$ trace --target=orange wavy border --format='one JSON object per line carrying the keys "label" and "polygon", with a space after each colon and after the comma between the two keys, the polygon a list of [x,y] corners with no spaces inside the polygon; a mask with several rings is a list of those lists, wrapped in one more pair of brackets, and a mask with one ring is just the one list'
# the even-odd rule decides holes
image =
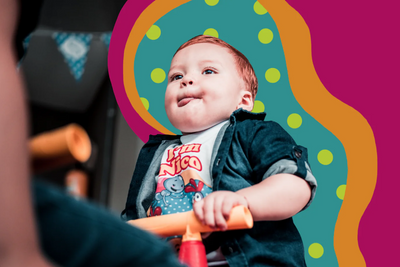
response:
{"label": "orange wavy border", "polygon": [[148,29],[160,18],[172,10],[181,5],[190,1],[191,0],[178,0],[174,1],[156,0],[143,11],[133,26],[126,43],[123,62],[123,75],[125,90],[129,100],[132,106],[141,117],[151,126],[162,133],[174,135],[174,133],[170,131],[157,121],[145,108],[140,99],[136,86],[134,75],[134,62],[137,49],[141,41],[144,37]]}
{"label": "orange wavy border", "polygon": [[[348,176],[345,197],[336,224],[334,238],[334,247],[340,266],[366,266],[358,246],[358,227],[361,217],[372,197],[376,182],[377,174],[377,155],[374,137],[371,129],[364,117],[355,110],[338,100],[329,93],[319,79],[312,63],[310,34],[307,26],[301,15],[283,0],[268,1],[264,0],[258,0],[268,11],[277,25],[285,54],[290,84],[295,97],[303,109],[330,131],[342,142],[347,156],[348,164]],[[141,103],[136,87],[133,70],[135,55],[139,44],[150,27],[161,17],[173,9],[191,0],[180,0],[170,1],[156,0],[141,14],[132,29],[126,44],[124,56],[124,83],[127,95],[132,105],[138,113],[146,122],[159,131],[168,134],[173,134],[152,117]],[[360,155],[369,155],[361,159]]]}
{"label": "orange wavy border", "polygon": [[319,79],[312,62],[310,32],[305,22],[299,13],[295,10],[285,0],[258,0],[268,11],[277,25],[285,54],[290,84],[295,97],[303,109],[330,131],[343,143],[348,162],[348,172],[346,194],[336,223],[334,237],[334,246],[339,266],[366,266],[364,259],[358,247],[358,226],[362,216],[372,197],[377,177],[377,154],[374,136],[371,128],[365,118],[355,110],[337,99],[330,94]]}

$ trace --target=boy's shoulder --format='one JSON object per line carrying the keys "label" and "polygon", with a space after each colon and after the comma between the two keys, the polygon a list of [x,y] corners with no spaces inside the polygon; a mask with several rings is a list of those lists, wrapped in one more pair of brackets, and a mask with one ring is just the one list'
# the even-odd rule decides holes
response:
{"label": "boy's shoulder", "polygon": [[266,114],[265,112],[255,113],[246,110],[240,109],[238,109],[232,113],[231,118],[230,117],[231,122],[236,121],[237,125],[240,127],[253,126],[257,128],[278,128],[283,129],[277,122],[269,120],[265,121]]}
{"label": "boy's shoulder", "polygon": [[259,113],[255,113],[240,109],[234,112],[231,117],[231,122],[236,121],[236,129],[239,131],[245,131],[256,132],[262,130],[267,132],[271,131],[274,132],[278,131],[279,132],[286,132],[277,122],[269,120],[264,120],[267,114],[263,112]]}
{"label": "boy's shoulder", "polygon": [[236,136],[240,139],[250,140],[260,142],[272,142],[278,139],[286,140],[292,143],[292,137],[285,131],[281,125],[274,121],[247,120],[237,122],[235,128]]}
{"label": "boy's shoulder", "polygon": [[[257,113],[251,116],[246,115],[247,118],[238,120],[236,120],[235,135],[239,142],[246,142],[250,141],[254,143],[273,143],[278,140],[293,144],[294,142],[293,138],[289,134],[280,124],[274,121],[264,121],[265,113]],[[258,115],[264,115],[262,116],[256,116]]]}

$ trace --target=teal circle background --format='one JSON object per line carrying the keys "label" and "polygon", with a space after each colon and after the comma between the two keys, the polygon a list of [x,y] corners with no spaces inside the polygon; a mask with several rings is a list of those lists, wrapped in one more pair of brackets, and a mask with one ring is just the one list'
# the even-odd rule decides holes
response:
{"label": "teal circle background", "polygon": [[[167,73],[174,53],[179,46],[194,36],[202,34],[207,28],[213,28],[217,30],[220,38],[232,45],[244,54],[252,64],[259,81],[259,89],[256,99],[264,104],[267,115],[266,120],[272,120],[277,122],[295,139],[297,144],[307,147],[309,162],[319,185],[316,196],[310,207],[293,217],[301,235],[306,249],[313,243],[320,243],[324,248],[324,255],[317,260],[312,258],[305,248],[307,265],[312,267],[323,266],[338,266],[333,246],[333,238],[335,225],[342,202],[336,195],[336,189],[341,185],[347,183],[347,161],[343,146],[337,138],[303,110],[294,97],[289,82],[284,53],[277,28],[269,13],[260,16],[254,12],[253,6],[255,1],[242,1],[238,0],[220,1],[216,6],[209,6],[202,0],[193,0],[173,10],[154,23],[161,28],[162,34],[156,41],[143,38],[136,53],[134,74],[139,96],[147,99],[150,104],[149,113],[159,122],[172,132],[181,133],[171,125],[165,113],[164,106],[164,95],[167,84],[167,78],[160,84],[153,83],[149,75],[154,68],[161,68]],[[317,153],[323,149],[327,149],[335,155],[335,159],[331,164],[324,166],[317,161]],[[258,34],[262,28],[269,28],[275,36],[270,44],[259,43]],[[280,71],[281,77],[277,83],[269,83],[264,79],[265,71],[270,68],[275,68]],[[298,113],[302,118],[302,126],[296,129],[290,128],[287,124],[287,117],[293,113]],[[241,19],[237,19],[239,14]]]}

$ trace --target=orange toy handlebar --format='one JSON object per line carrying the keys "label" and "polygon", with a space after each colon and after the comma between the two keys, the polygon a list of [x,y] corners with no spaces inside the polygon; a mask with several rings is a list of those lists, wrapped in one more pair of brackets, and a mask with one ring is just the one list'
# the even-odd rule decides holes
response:
{"label": "orange toy handlebar", "polygon": [[[204,225],[198,220],[193,211],[189,211],[189,212],[158,216],[128,221],[130,224],[148,231],[163,237],[167,237],[177,235],[183,235],[188,232],[193,233],[200,233],[218,231],[218,229],[213,229],[208,226]],[[227,230],[247,229],[253,227],[253,220],[250,212],[245,206],[237,206],[232,209],[227,225]]]}
{"label": "orange toy handlebar", "polygon": [[[207,267],[207,262],[205,249],[201,239],[200,233],[218,231],[218,229],[213,229],[208,226],[204,225],[198,220],[193,211],[189,211],[189,212],[158,216],[135,220],[127,221],[132,225],[146,230],[163,237],[182,235],[182,243],[179,252],[179,260],[183,263],[190,267]],[[253,220],[250,211],[245,206],[236,206],[231,211],[229,219],[227,221],[227,229],[230,230],[244,229],[253,227]]]}

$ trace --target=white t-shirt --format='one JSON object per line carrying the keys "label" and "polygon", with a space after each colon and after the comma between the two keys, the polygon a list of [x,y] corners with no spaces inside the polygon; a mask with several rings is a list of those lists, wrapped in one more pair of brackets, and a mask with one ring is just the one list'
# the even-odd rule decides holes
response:
{"label": "white t-shirt", "polygon": [[185,135],[180,138],[181,144],[175,144],[168,147],[163,154],[159,174],[155,177],[157,184],[155,198],[152,203],[148,212],[148,216],[152,216],[170,214],[189,211],[192,210],[192,205],[193,201],[202,199],[212,192],[212,182],[210,165],[212,153],[217,135],[221,127],[228,121],[224,121],[204,131],[192,134]]}
{"label": "white t-shirt", "polygon": [[[194,201],[198,201],[202,199],[212,192],[211,159],[216,138],[223,125],[229,121],[224,121],[204,131],[192,134],[185,135],[180,138],[181,144],[176,144],[169,146],[163,154],[159,174],[155,177],[157,184],[155,198],[151,204],[147,214],[153,216],[178,213],[192,210],[192,205]],[[226,262],[221,252],[218,250],[208,254],[207,259],[209,262],[209,266],[215,266],[227,263]],[[176,247],[180,247],[181,237],[172,237],[168,240]]]}

